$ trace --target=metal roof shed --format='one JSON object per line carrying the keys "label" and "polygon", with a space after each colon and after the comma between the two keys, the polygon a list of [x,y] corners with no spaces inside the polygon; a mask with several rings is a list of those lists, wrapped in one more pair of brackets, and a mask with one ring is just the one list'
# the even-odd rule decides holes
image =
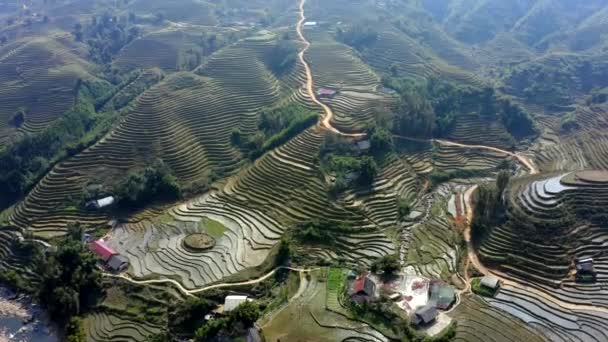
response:
{"label": "metal roof shed", "polygon": [[495,290],[498,289],[499,285],[499,281],[496,277],[489,275],[485,275],[481,280],[480,284],[485,287]]}
{"label": "metal roof shed", "polygon": [[226,297],[225,298],[225,299],[223,311],[225,312],[229,312],[233,310],[241,304],[247,301],[248,301],[248,297],[243,295],[230,295]]}

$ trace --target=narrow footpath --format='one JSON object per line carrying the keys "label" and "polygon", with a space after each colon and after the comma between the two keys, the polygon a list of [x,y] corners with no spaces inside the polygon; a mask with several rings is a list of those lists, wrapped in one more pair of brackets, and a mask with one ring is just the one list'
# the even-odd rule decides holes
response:
{"label": "narrow footpath", "polygon": [[182,286],[182,284],[172,279],[163,279],[137,280],[133,279],[125,274],[119,274],[103,273],[104,276],[114,278],[122,279],[134,284],[142,285],[159,284],[171,284],[178,288],[183,293],[188,296],[193,296],[196,294],[208,291],[214,289],[233,287],[252,285],[262,282],[274,275],[278,270],[283,269],[301,273],[309,272],[321,269],[317,268],[304,269],[281,266],[274,269],[259,278],[241,282],[227,283],[222,283],[210,285],[196,289],[189,290]]}

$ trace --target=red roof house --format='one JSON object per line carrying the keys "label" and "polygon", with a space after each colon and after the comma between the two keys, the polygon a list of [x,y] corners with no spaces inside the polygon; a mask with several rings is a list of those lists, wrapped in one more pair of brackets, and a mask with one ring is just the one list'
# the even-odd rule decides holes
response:
{"label": "red roof house", "polygon": [[376,285],[369,277],[361,276],[353,281],[349,290],[349,294],[352,299],[359,302],[367,301],[372,300],[375,296]]}
{"label": "red roof house", "polygon": [[331,98],[338,93],[337,92],[337,91],[332,89],[326,88],[319,88],[316,95],[322,98]]}
{"label": "red roof house", "polygon": [[97,240],[89,244],[89,249],[95,254],[105,261],[108,261],[113,255],[117,254],[113,249],[106,245],[104,241],[102,240]]}

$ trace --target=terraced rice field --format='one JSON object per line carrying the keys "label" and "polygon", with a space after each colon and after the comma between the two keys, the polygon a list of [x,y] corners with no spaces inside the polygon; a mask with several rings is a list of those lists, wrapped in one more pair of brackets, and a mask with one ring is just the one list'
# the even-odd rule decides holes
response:
{"label": "terraced rice field", "polygon": [[[270,249],[280,238],[282,231],[277,222],[260,211],[250,210],[219,202],[213,193],[200,199],[173,209],[172,214],[175,219],[170,218],[162,220],[162,222],[146,220],[138,223],[124,225],[114,230],[108,244],[129,259],[131,266],[129,273],[136,278],[162,277],[176,279],[188,289],[198,288],[215,282],[249,268],[260,266],[264,261]],[[219,235],[216,231],[215,244],[211,249],[199,252],[194,252],[184,247],[183,240],[188,234],[203,232],[212,233],[204,228],[203,218],[218,221],[227,229]]]}
{"label": "terraced rice field", "polygon": [[[492,305],[508,312],[540,330],[552,341],[589,340],[601,341],[605,339],[606,321],[602,310],[607,307],[606,293],[603,287],[606,281],[606,258],[602,255],[607,238],[602,224],[597,221],[594,214],[603,211],[608,179],[605,171],[585,171],[581,172],[561,173],[522,180],[516,183],[509,194],[509,216],[512,223],[495,228],[479,250],[480,256],[487,264],[495,265],[505,272],[503,276],[516,281],[501,289],[495,300],[491,301]],[[596,263],[597,281],[592,283],[575,283],[573,259],[578,257],[593,257]],[[533,235],[536,228],[539,235]],[[526,228],[522,229],[513,228],[519,226]]]}
{"label": "terraced rice field", "polygon": [[[540,236],[550,230],[554,231],[551,238],[544,237],[540,238],[525,230],[515,230],[512,225],[497,227],[480,250],[481,256],[495,261],[502,260],[503,266],[511,273],[550,285],[563,285],[560,292],[595,292],[600,288],[593,286],[576,285],[568,281],[573,257],[600,257],[606,237],[600,224],[594,220],[594,212],[601,211],[606,185],[603,179],[604,172],[576,172],[526,180],[515,186],[509,196],[511,204],[509,211],[510,219],[519,222],[527,221],[526,227],[532,225],[538,227]],[[514,244],[519,244],[518,253],[505,252],[505,247],[512,248]],[[605,277],[600,265],[599,281]],[[597,181],[591,178],[595,175],[599,175]],[[599,296],[601,292],[596,295],[587,294],[593,297]]]}
{"label": "terraced rice field", "polygon": [[[79,79],[87,80],[96,78],[89,73],[93,67],[81,57],[79,47],[73,48],[63,44],[60,36],[56,38],[39,38],[18,40],[0,48],[0,148],[25,133],[38,132],[46,127],[71,107],[76,96],[75,89]],[[20,109],[25,112],[25,122],[19,126],[8,124]]]}
{"label": "terraced rice field", "polygon": [[146,341],[151,336],[155,335],[161,331],[161,327],[135,320],[130,320],[122,316],[118,316],[110,313],[98,312],[88,315],[85,321],[85,328],[87,332],[87,340],[94,342],[113,342],[117,341],[124,342],[133,342]]}
{"label": "terraced rice field", "polygon": [[501,341],[520,341],[540,342],[548,340],[540,332],[519,318],[491,305],[481,298],[474,296],[465,296],[461,298],[461,304],[450,315],[458,320],[455,341],[472,342]]}
{"label": "terraced rice field", "polygon": [[[107,225],[106,214],[82,210],[76,205],[87,184],[113,185],[126,174],[162,158],[184,186],[207,180],[212,173],[223,178],[207,193],[183,202],[151,207],[136,214],[110,232],[107,244],[129,259],[128,280],[169,279],[191,290],[237,278],[245,278],[268,267],[270,253],[287,231],[317,218],[352,228],[339,234],[330,246],[297,245],[295,252],[314,262],[337,262],[350,267],[369,266],[375,258],[398,252],[405,269],[416,275],[409,280],[428,278],[450,279],[458,270],[460,254],[458,236],[445,208],[451,205],[453,216],[464,216],[463,201],[448,203],[454,192],[461,193],[468,180],[435,186],[428,181],[433,170],[453,175],[464,170],[492,175],[507,156],[497,151],[395,137],[398,152],[377,160],[378,172],[369,188],[353,187],[334,199],[319,167],[319,150],[329,133],[361,133],[379,112],[395,110],[398,97],[381,88],[381,77],[390,73],[420,79],[439,75],[461,84],[484,86],[488,84],[478,76],[499,61],[518,63],[536,53],[505,34],[477,47],[466,47],[430,21],[414,32],[406,21],[420,18],[399,16],[397,21],[385,20],[391,10],[405,10],[408,4],[392,1],[309,0],[305,5],[306,19],[320,22],[303,33],[312,45],[285,75],[273,73],[269,59],[280,39],[293,40],[298,17],[297,2],[251,0],[246,8],[224,13],[219,2],[186,1],[178,8],[168,2],[135,0],[124,4],[124,10],[146,16],[151,9],[165,18],[142,31],[143,35],[121,50],[112,65],[122,71],[143,68],[142,73],[107,102],[103,110],[121,110],[121,118],[105,137],[86,150],[54,166],[9,216],[14,230],[0,230],[0,271],[17,270],[31,283],[38,280],[15,242],[18,229],[29,230],[42,237],[62,235],[70,222],[78,221],[91,229]],[[509,281],[493,300],[466,295],[450,315],[458,321],[456,341],[608,341],[608,293],[606,289],[608,258],[603,254],[608,243],[602,213],[608,203],[608,174],[577,172],[582,169],[608,170],[608,117],[605,108],[579,105],[575,113],[581,130],[561,135],[559,117],[545,116],[543,108],[525,105],[538,114],[544,132],[541,144],[531,151],[544,175],[515,178],[507,195],[509,220],[516,224],[496,226],[478,251],[480,259]],[[94,80],[84,44],[74,43],[69,35],[17,40],[0,48],[0,148],[25,133],[41,131],[63,113],[73,101],[78,80]],[[301,286],[294,298],[262,323],[267,340],[388,341],[388,337],[353,319],[337,299],[346,275],[340,267],[300,274]],[[231,133],[237,128],[246,139],[256,134],[261,109],[297,103],[322,115],[324,111],[307,93],[305,63],[312,69],[313,91],[323,87],[338,90],[336,97],[320,100],[334,112],[331,122],[310,128],[251,163],[231,141]],[[174,304],[163,297],[113,293],[85,320],[89,341],[144,341],[163,327],[142,318],[127,300],[155,303],[164,308]],[[500,121],[481,118],[474,113],[457,113],[455,124],[444,139],[460,143],[510,149],[517,145]],[[359,51],[337,41],[337,31],[359,21],[377,22],[378,35],[371,45]],[[598,282],[584,285],[574,281],[572,260],[576,257],[593,257],[598,271]],[[197,251],[184,247],[184,237],[200,232],[216,239],[212,248]],[[211,54],[201,49],[201,32],[229,39],[229,44]],[[20,127],[10,127],[9,120],[25,102],[26,122]],[[414,213],[400,216],[398,204],[406,200]],[[196,52],[201,55],[195,63],[187,63]],[[182,300],[181,295],[167,286],[176,300]],[[95,12],[87,4],[78,13]],[[513,49],[505,53],[496,52],[507,45]],[[515,174],[521,176],[526,170],[520,167]]]}
{"label": "terraced rice field", "polygon": [[608,137],[601,131],[593,130],[589,130],[564,139],[552,145],[539,150],[537,156],[538,163],[542,170],[547,172],[556,171],[566,171],[586,169],[600,169],[604,170],[608,169],[608,164],[606,161],[608,157]]}
{"label": "terraced rice field", "polygon": [[281,84],[266,68],[262,62],[254,58],[243,58],[261,45],[244,43],[221,51],[197,70],[201,75],[190,73],[174,73],[138,97],[133,108],[113,131],[92,147],[53,168],[17,208],[11,220],[15,225],[53,234],[63,231],[67,222],[77,219],[92,225],[102,223],[104,218],[97,214],[78,210],[70,212],[63,207],[72,198],[78,198],[87,182],[112,184],[129,170],[139,168],[158,158],[164,159],[181,182],[188,183],[205,178],[210,172],[229,173],[242,166],[243,155],[230,144],[230,133],[236,126],[246,133],[255,129],[257,110],[278,100]]}
{"label": "terraced rice field", "polygon": [[35,284],[35,283],[39,282],[39,278],[35,271],[26,251],[22,250],[19,245],[19,233],[8,230],[0,230],[0,272],[4,272],[13,271],[20,275],[27,281]]}

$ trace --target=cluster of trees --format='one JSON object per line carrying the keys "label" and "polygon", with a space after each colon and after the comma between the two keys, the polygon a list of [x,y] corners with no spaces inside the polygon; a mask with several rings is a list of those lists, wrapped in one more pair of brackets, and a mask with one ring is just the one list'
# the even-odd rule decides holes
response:
{"label": "cluster of trees", "polygon": [[47,310],[52,318],[63,326],[70,322],[71,318],[82,314],[94,306],[102,293],[101,274],[96,266],[97,258],[91,254],[82,242],[83,230],[76,224],[71,226],[65,240],[58,247],[57,251],[39,259],[37,271],[41,279],[38,289],[38,298],[40,302]]}
{"label": "cluster of trees", "polygon": [[261,311],[258,305],[253,302],[245,302],[224,316],[207,321],[204,317],[217,307],[217,303],[201,298],[191,298],[177,305],[169,314],[169,325],[167,330],[148,338],[150,342],[175,342],[183,340],[185,338],[194,336],[194,341],[199,342],[203,342],[212,341],[216,339],[222,340],[232,340],[245,334],[247,329],[253,326],[260,316]]}
{"label": "cluster of trees", "polygon": [[480,185],[477,191],[471,226],[471,233],[473,242],[478,244],[488,235],[492,228],[505,220],[506,208],[506,204],[503,196],[510,179],[510,175],[508,171],[501,171],[498,174],[495,184],[486,184]]}
{"label": "cluster of trees", "polygon": [[323,163],[324,172],[331,174],[335,177],[335,181],[332,186],[332,193],[336,194],[343,191],[354,183],[363,186],[370,186],[378,172],[378,167],[373,157],[365,155],[363,156],[330,154]]}
{"label": "cluster of trees", "polygon": [[392,275],[400,269],[400,262],[397,254],[389,254],[377,259],[372,263],[371,267],[371,271],[375,273],[382,272],[383,276],[388,276]]}
{"label": "cluster of trees", "polygon": [[330,175],[335,178],[335,182],[331,185],[330,192],[335,195],[343,191],[352,185],[364,186],[368,186],[372,184],[379,170],[378,164],[377,160],[381,160],[386,154],[394,150],[394,145],[391,132],[383,126],[372,124],[367,128],[367,135],[369,139],[370,146],[369,150],[360,150],[355,143],[351,140],[333,135],[328,135],[320,149],[319,154],[319,158],[322,172]]}
{"label": "cluster of trees", "polygon": [[176,177],[172,174],[170,168],[161,160],[156,160],[153,165],[149,166],[142,170],[134,171],[130,172],[124,179],[115,186],[114,191],[118,198],[119,203],[134,208],[142,207],[153,201],[162,200],[175,200],[181,198],[181,188],[177,181]]}
{"label": "cluster of trees", "polygon": [[354,25],[344,29],[338,27],[336,34],[336,39],[341,42],[354,48],[360,51],[370,46],[377,41],[378,37],[378,33],[370,27],[365,25]]}
{"label": "cluster of trees", "polygon": [[279,76],[283,75],[292,69],[295,64],[297,59],[298,49],[297,45],[292,41],[290,41],[288,36],[287,36],[277,42],[277,43],[270,51],[267,58],[269,64],[269,68],[277,75]]}
{"label": "cluster of trees", "polygon": [[137,26],[132,26],[107,12],[99,16],[93,16],[90,23],[85,28],[79,23],[75,24],[73,33],[76,41],[86,41],[89,47],[89,52],[92,59],[96,62],[102,64],[109,64],[116,53],[123,47],[139,36],[140,32]]}
{"label": "cluster of trees", "polygon": [[218,336],[229,337],[235,337],[240,336],[257,321],[261,314],[261,311],[258,305],[254,302],[249,302],[249,301],[239,305],[226,316],[206,322],[202,327],[196,330],[194,342],[207,342]]}
{"label": "cluster of trees", "polygon": [[34,284],[26,280],[19,274],[13,271],[0,274],[0,281],[10,286],[15,290],[30,293],[45,308],[68,342],[87,342],[83,322],[81,317],[95,307],[103,294],[102,276],[96,265],[98,259],[87,250],[86,245],[82,243],[83,231],[79,223],[74,223],[69,226],[68,233],[57,245],[56,250],[48,249],[44,252],[40,245],[33,243],[26,235],[26,240],[19,243],[24,257],[31,261],[39,281]]}
{"label": "cluster of trees", "polygon": [[508,99],[498,96],[492,87],[482,88],[457,85],[442,78],[433,77],[424,81],[408,78],[384,77],[383,84],[387,87],[396,90],[400,97],[393,126],[394,130],[400,135],[424,137],[440,137],[448,134],[455,122],[456,116],[462,113],[476,113],[480,118],[501,120],[510,134],[517,138],[521,138],[537,134],[538,132],[534,122],[528,113]]}
{"label": "cluster of trees", "polygon": [[258,130],[252,137],[245,139],[239,129],[232,130],[231,137],[232,144],[243,149],[249,150],[249,155],[250,159],[254,160],[258,158],[268,151],[280,146],[303,131],[317,122],[318,116],[313,112],[297,104],[291,104],[286,106],[264,110],[260,113],[260,117],[258,125]]}

